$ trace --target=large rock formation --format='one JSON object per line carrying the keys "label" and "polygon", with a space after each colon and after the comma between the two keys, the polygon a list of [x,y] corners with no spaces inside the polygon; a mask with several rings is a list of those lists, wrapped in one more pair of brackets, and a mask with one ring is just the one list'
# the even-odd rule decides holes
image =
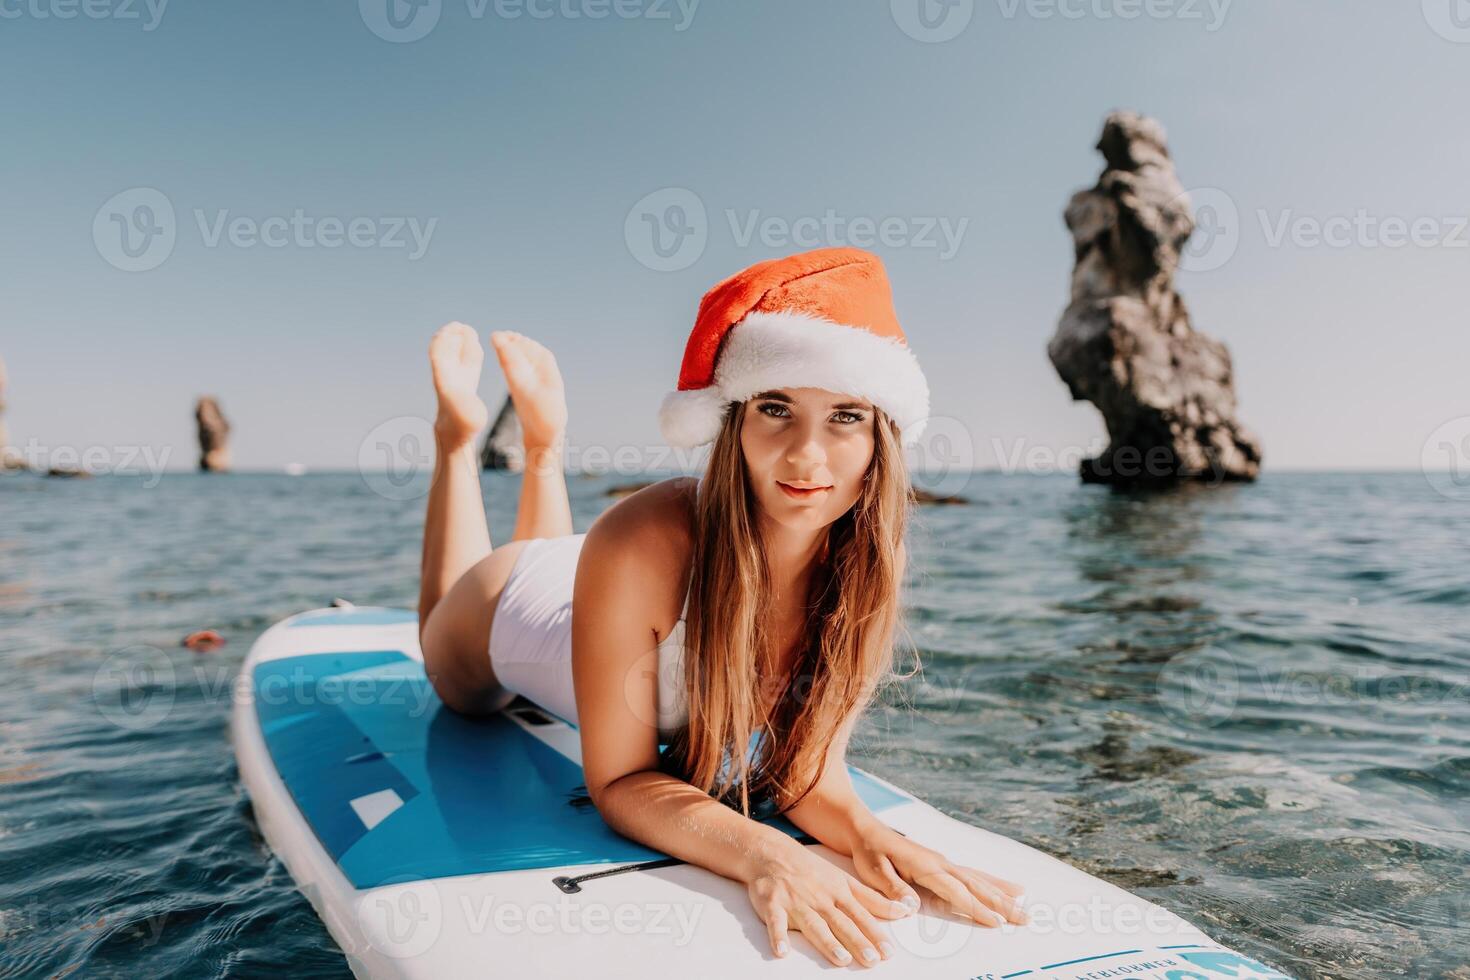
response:
{"label": "large rock formation", "polygon": [[1111,443],[1102,454],[1081,464],[1083,481],[1123,485],[1160,484],[1184,480],[1252,480],[1258,475],[1263,452],[1256,438],[1237,421],[1230,352],[1223,344],[1193,329],[1188,312],[1172,281],[1183,249],[1195,229],[1190,200],[1176,176],[1161,123],[1131,112],[1115,112],[1107,118],[1099,146],[1107,165],[1095,188],[1075,193],[1064,215],[1076,245],[1071,300],[1048,347],[1049,357],[1075,399],[1093,402],[1103,415]]}
{"label": "large rock formation", "polygon": [[524,449],[522,431],[511,397],[507,396],[487,436],[481,452],[481,467],[486,470],[506,470],[519,473],[524,468]]}
{"label": "large rock formation", "polygon": [[229,425],[225,419],[216,399],[209,396],[199,398],[196,407],[196,418],[200,448],[200,470],[208,472],[227,472],[230,468],[230,457],[228,445]]}

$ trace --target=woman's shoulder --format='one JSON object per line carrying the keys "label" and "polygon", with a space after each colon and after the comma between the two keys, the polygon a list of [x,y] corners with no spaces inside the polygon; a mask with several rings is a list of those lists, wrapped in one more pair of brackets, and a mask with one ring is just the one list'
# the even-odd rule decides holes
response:
{"label": "woman's shoulder", "polygon": [[695,502],[698,480],[694,477],[675,477],[651,484],[617,501],[597,518],[587,532],[584,553],[590,549],[598,563],[614,574],[635,576],[655,598],[659,611],[655,618],[659,623],[676,620],[681,610],[693,556]]}
{"label": "woman's shoulder", "polygon": [[595,520],[594,526],[605,525],[620,536],[653,537],[667,541],[692,541],[695,498],[698,485],[698,478],[680,476],[652,483],[620,499]]}

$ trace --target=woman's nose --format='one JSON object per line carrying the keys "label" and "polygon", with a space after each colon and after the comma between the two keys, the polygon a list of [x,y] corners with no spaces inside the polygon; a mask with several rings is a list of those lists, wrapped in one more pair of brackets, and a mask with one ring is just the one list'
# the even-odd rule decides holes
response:
{"label": "woman's nose", "polygon": [[821,430],[818,426],[806,423],[802,423],[792,427],[786,454],[789,462],[796,465],[807,465],[824,462],[826,456],[825,447],[822,441]]}

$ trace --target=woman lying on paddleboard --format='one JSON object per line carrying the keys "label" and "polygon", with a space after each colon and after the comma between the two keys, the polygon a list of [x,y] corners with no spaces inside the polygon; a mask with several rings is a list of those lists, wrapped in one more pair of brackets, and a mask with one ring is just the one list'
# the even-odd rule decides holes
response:
{"label": "woman lying on paddleboard", "polygon": [[[661,434],[674,447],[714,444],[703,476],[664,480],[617,502],[584,533],[574,535],[563,468],[566,403],[557,363],[543,345],[511,331],[490,334],[521,425],[526,455],[513,540],[492,551],[481,494],[475,439],[489,419],[477,392],[484,352],[473,329],[455,322],[435,333],[429,352],[438,399],[436,464],[428,500],[419,609],[424,667],[446,706],[468,715],[496,711],[519,693],[579,726],[587,791],[607,825],[633,840],[744,883],[778,957],[788,952],[788,929],[802,932],[833,964],[876,963],[892,952],[880,922],[916,911],[919,885],[979,924],[1024,923],[1018,884],[957,864],[877,820],[854,793],[844,759],[853,726],[891,668],[911,490],[901,450],[916,441],[928,414],[928,385],[896,319],[883,266],[859,248],[828,248],[757,264],[720,283],[704,296],[674,390],[659,408]],[[775,812],[855,863],[852,876],[759,818]]]}

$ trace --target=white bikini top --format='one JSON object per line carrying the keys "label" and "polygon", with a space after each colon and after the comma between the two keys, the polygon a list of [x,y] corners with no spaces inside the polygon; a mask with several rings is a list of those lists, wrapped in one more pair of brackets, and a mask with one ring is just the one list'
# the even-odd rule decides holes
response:
{"label": "white bikini top", "polygon": [[[665,639],[657,647],[658,668],[657,725],[660,736],[667,739],[687,724],[687,707],[684,684],[684,646],[686,619],[692,587],[692,574],[680,616]],[[706,475],[702,469],[697,478],[701,489]]]}
{"label": "white bikini top", "polygon": [[684,606],[680,616],[665,639],[657,646],[657,679],[658,683],[657,700],[657,728],[661,737],[670,737],[687,723],[687,705],[685,696],[683,667],[686,618],[690,591],[686,591]]}

